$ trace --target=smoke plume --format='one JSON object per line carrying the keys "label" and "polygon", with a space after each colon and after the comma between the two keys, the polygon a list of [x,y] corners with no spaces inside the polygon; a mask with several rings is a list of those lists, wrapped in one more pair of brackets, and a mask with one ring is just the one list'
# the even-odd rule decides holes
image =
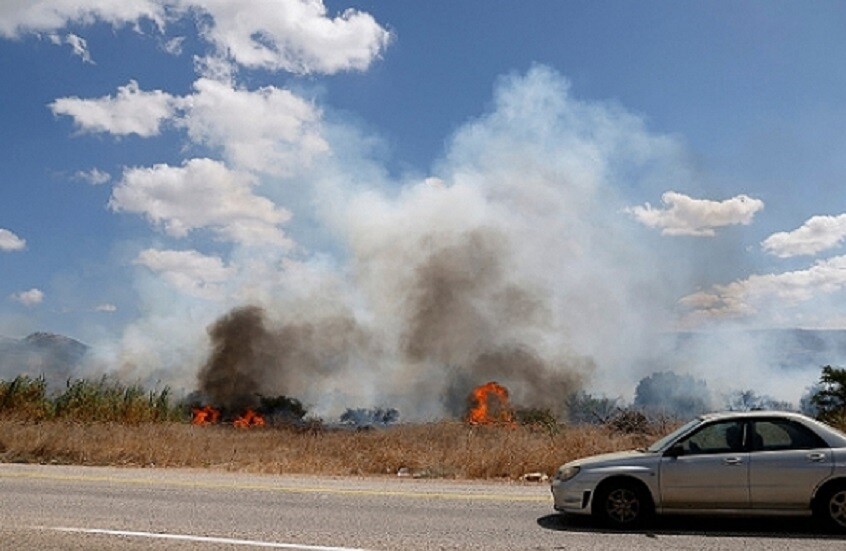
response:
{"label": "smoke plume", "polygon": [[590,371],[592,362],[561,349],[545,357],[520,335],[545,331],[551,317],[537,293],[508,279],[510,258],[506,236],[479,229],[448,239],[424,238],[418,257],[409,268],[410,281],[399,288],[405,291],[391,302],[401,306],[396,329],[397,341],[393,346],[371,347],[377,338],[379,319],[371,329],[349,316],[322,317],[318,310],[303,309],[297,321],[289,320],[273,326],[261,306],[238,307],[216,321],[209,329],[212,353],[199,373],[199,390],[215,404],[232,410],[256,405],[259,395],[298,395],[330,390],[338,393],[337,381],[356,378],[358,370],[387,365],[390,376],[376,392],[413,395],[415,374],[427,373],[432,381],[441,381],[441,388],[432,387],[415,399],[397,397],[412,413],[425,406],[418,402],[440,402],[450,414],[462,415],[468,393],[478,384],[494,378],[509,386],[518,404],[560,408],[564,398],[579,388],[583,376]]}
{"label": "smoke plume", "polygon": [[[264,309],[257,322],[256,310],[235,309],[215,323],[211,332],[213,355],[200,372],[200,387],[221,404],[244,401],[250,393],[294,395],[324,411],[340,411],[349,406],[396,406],[405,419],[462,413],[470,389],[493,379],[508,387],[519,406],[561,408],[567,396],[587,383],[619,378],[644,344],[644,318],[659,326],[669,317],[676,281],[667,274],[657,277],[652,252],[629,233],[633,223],[621,213],[625,201],[614,188],[622,179],[640,180],[674,162],[671,143],[646,133],[636,116],[571,100],[566,81],[540,66],[524,77],[514,76],[500,82],[492,112],[457,132],[435,176],[398,185],[358,152],[345,150],[342,144],[363,142],[355,139],[331,140],[338,163],[326,162],[312,174],[316,224],[333,240],[340,262],[327,267],[324,256],[285,259],[279,272],[267,269],[261,282],[250,281],[251,303]],[[633,388],[638,375],[628,373],[622,384]],[[243,379],[237,387],[221,383],[231,376]],[[249,346],[235,359],[229,353]],[[241,317],[250,331],[240,333]]]}
{"label": "smoke plume", "polygon": [[264,310],[256,306],[247,306],[235,309],[216,321],[209,329],[212,351],[208,360],[198,373],[199,390],[215,405],[234,411],[257,406],[260,396],[297,395],[308,392],[309,388],[321,386],[321,382],[332,377],[338,370],[346,367],[346,359],[365,339],[352,319],[344,318],[326,318],[312,322],[290,323],[278,328],[268,327]]}
{"label": "smoke plume", "polygon": [[788,378],[771,366],[779,350],[758,345],[742,331],[696,342],[682,349],[671,344],[679,326],[680,298],[690,294],[705,268],[696,259],[725,263],[738,258],[724,239],[719,246],[661,237],[628,216],[626,207],[697,179],[678,139],[649,132],[643,119],[611,103],[581,101],[572,97],[567,80],[540,65],[523,74],[504,77],[497,84],[489,111],[459,128],[446,144],[444,155],[426,175],[391,175],[374,138],[328,110],[321,130],[332,152],[291,180],[264,177],[260,193],[294,214],[286,233],[296,245],[282,251],[265,246],[235,247],[221,261],[229,280],[214,285],[219,302],[184,297],[148,273],[140,290],[148,316],[127,328],[117,362],[167,382],[190,380],[219,405],[231,407],[254,402],[258,394],[296,396],[320,415],[336,415],[350,407],[393,407],[407,420],[461,413],[471,387],[494,380],[508,387],[517,406],[559,408],[568,394],[580,388],[630,399],[639,380],[657,371],[671,371],[708,381],[709,388],[720,392],[740,383],[778,398],[794,399],[809,371]]}

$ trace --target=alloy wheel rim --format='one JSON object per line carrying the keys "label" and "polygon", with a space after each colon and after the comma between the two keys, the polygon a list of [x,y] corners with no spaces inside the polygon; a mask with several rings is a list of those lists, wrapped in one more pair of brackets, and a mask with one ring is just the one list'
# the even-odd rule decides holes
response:
{"label": "alloy wheel rim", "polygon": [[829,503],[829,515],[832,520],[841,526],[846,527],[846,490],[840,490],[831,496]]}
{"label": "alloy wheel rim", "polygon": [[640,502],[635,492],[629,489],[623,488],[612,491],[609,495],[606,504],[606,510],[610,518],[616,522],[623,524],[631,522],[637,518],[640,510]]}

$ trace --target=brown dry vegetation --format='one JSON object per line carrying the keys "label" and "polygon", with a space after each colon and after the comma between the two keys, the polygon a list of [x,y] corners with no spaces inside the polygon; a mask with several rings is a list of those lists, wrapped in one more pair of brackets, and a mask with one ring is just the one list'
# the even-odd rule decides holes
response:
{"label": "brown dry vegetation", "polygon": [[461,478],[517,478],[529,472],[552,474],[561,463],[580,456],[641,446],[653,436],[619,434],[603,426],[560,427],[556,430],[540,429],[527,426],[473,426],[458,422],[401,425],[375,430],[296,430],[289,428],[262,428],[241,430],[226,426],[196,426],[176,422],[129,424],[115,423],[81,423],[57,420],[34,422],[0,418],[0,462],[12,462],[171,467],[199,467],[259,473],[301,473],[331,475],[375,475],[396,474],[402,467],[415,476]]}
{"label": "brown dry vegetation", "polygon": [[531,472],[551,473],[563,462],[580,456],[640,446],[655,437],[648,432],[667,427],[637,426],[627,421],[621,425],[572,427],[558,424],[548,412],[540,410],[521,413],[521,424],[482,426],[453,421],[400,425],[368,430],[326,428],[320,421],[237,430],[231,423],[208,426],[191,426],[185,405],[171,403],[169,389],[148,392],[137,386],[104,379],[97,381],[71,380],[61,392],[48,392],[44,379],[21,376],[11,381],[0,381],[0,462],[14,462],[173,467],[201,467],[263,473],[293,473],[335,475],[381,475],[402,472],[424,477],[477,478],[516,478]]}
{"label": "brown dry vegetation", "polygon": [[[172,403],[168,388],[149,392],[136,385],[126,385],[106,379],[70,381],[61,392],[48,393],[44,379],[22,376],[10,381],[0,381],[0,462],[13,462],[154,467],[197,467],[260,473],[291,473],[330,475],[386,475],[402,471],[419,477],[476,478],[518,478],[525,474],[539,472],[551,475],[561,463],[588,455],[643,446],[673,428],[674,421],[651,421],[635,410],[623,410],[604,425],[560,425],[546,409],[518,412],[518,424],[474,425],[456,421],[397,425],[379,429],[363,430],[326,428],[319,420],[239,430],[230,423],[207,426],[191,426],[186,405]],[[273,405],[296,403],[278,398]]]}

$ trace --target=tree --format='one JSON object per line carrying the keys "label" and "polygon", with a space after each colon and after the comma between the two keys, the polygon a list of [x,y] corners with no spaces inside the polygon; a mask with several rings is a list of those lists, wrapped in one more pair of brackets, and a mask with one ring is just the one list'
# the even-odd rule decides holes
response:
{"label": "tree", "polygon": [[705,381],[695,379],[689,375],[680,375],[668,371],[655,373],[640,380],[635,391],[634,405],[647,412],[670,415],[681,418],[688,418],[707,411],[712,408],[710,394]]}
{"label": "tree", "polygon": [[580,390],[569,397],[566,404],[567,410],[568,421],[573,424],[604,424],[621,411],[621,398],[610,398],[603,396],[597,396]]}
{"label": "tree", "polygon": [[745,390],[735,391],[729,395],[726,406],[728,410],[733,411],[777,410],[790,411],[794,410],[793,405],[788,402],[776,400],[770,396],[762,395],[758,395],[753,389]]}
{"label": "tree", "polygon": [[811,402],[817,413],[817,418],[827,421],[840,420],[846,417],[846,368],[836,368],[828,365],[823,367],[818,389],[811,397]]}

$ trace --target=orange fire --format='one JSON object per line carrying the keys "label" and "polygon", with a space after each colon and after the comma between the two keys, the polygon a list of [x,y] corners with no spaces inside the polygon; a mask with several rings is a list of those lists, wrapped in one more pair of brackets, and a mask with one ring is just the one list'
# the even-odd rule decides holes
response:
{"label": "orange fire", "polygon": [[251,409],[247,409],[244,414],[233,421],[233,426],[237,428],[246,428],[261,427],[265,425],[265,421],[262,416]]}
{"label": "orange fire", "polygon": [[220,411],[208,405],[201,408],[197,407],[193,408],[193,413],[192,424],[203,426],[217,423],[220,417]]}
{"label": "orange fire", "polygon": [[469,408],[466,421],[471,424],[512,424],[514,420],[513,412],[509,404],[509,392],[504,386],[492,381],[478,387],[473,390],[468,398]]}

